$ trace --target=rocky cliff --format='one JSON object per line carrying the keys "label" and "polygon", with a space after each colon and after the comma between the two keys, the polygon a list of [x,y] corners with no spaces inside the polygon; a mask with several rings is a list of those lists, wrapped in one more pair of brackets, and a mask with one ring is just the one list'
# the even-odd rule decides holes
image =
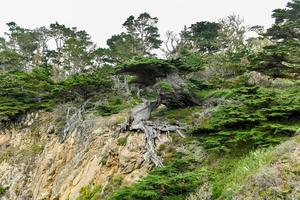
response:
{"label": "rocky cliff", "polygon": [[[85,187],[94,185],[102,185],[101,194],[104,197],[118,187],[131,184],[143,177],[154,167],[144,156],[147,151],[145,133],[131,132],[120,133],[116,130],[117,126],[120,122],[124,121],[127,116],[124,114],[119,114],[104,118],[102,117],[95,117],[89,120],[90,124],[87,129],[83,132],[76,128],[70,132],[64,142],[61,141],[59,135],[63,127],[60,127],[63,121],[56,112],[36,112],[28,115],[18,123],[12,125],[8,128],[1,131],[0,138],[0,184],[6,191],[4,195],[0,199],[7,200],[12,200],[16,199],[25,200],[29,199],[42,200],[50,199],[54,200],[75,199],[79,196],[81,190]],[[161,135],[158,144],[170,143],[170,138],[166,135]]]}

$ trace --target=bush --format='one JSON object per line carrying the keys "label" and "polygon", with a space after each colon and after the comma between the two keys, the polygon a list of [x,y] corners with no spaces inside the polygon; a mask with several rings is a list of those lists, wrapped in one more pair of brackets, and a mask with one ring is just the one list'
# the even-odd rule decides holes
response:
{"label": "bush", "polygon": [[111,67],[106,66],[95,71],[91,73],[80,74],[76,74],[58,83],[55,89],[55,95],[60,102],[64,102],[77,100],[81,100],[81,99],[85,100],[89,98],[98,93],[102,93],[111,92],[112,85],[113,83],[111,78],[109,78],[113,71]]}
{"label": "bush", "polygon": [[18,72],[14,71],[6,72],[0,72],[0,120],[8,119],[12,119],[19,115],[24,113],[30,110],[37,109],[51,109],[54,103],[53,98],[52,90],[54,86],[53,81],[49,78],[49,74],[47,70],[43,68],[38,68],[30,72]]}
{"label": "bush", "polygon": [[111,96],[113,97],[109,97],[109,99],[104,103],[96,106],[95,108],[99,115],[100,114],[102,116],[108,116],[119,113],[120,112],[126,108],[130,106],[126,104],[121,97],[115,96],[117,97]]}
{"label": "bush", "polygon": [[179,159],[179,157],[174,159],[166,166],[161,168],[157,168],[150,172],[149,175],[144,178],[137,183],[131,186],[123,188],[113,193],[109,200],[155,200],[164,200],[169,199],[184,200],[187,194],[194,191],[198,186],[200,184],[204,181],[203,174],[197,171],[193,171],[193,169],[189,162],[190,161]]}
{"label": "bush", "polygon": [[[75,100],[80,101],[88,99],[98,93],[104,93],[111,92],[112,80],[108,78],[113,70],[107,66],[88,74],[76,74],[56,84],[51,78],[49,71],[45,68],[35,68],[32,72],[8,71],[0,72],[0,122],[6,122],[16,120],[19,116],[24,114],[27,112],[41,109],[50,110],[54,107],[55,103],[74,101]],[[115,110],[110,112],[116,112]]]}
{"label": "bush", "polygon": [[101,186],[86,186],[82,188],[80,192],[80,196],[76,199],[79,200],[97,200],[99,199],[101,194],[102,188]]}
{"label": "bush", "polygon": [[287,91],[265,89],[257,87],[244,87],[233,90],[226,98],[234,100],[234,104],[221,105],[208,121],[208,123],[197,128],[191,131],[191,134],[195,136],[202,142],[204,146],[212,150],[221,151],[228,151],[241,145],[245,145],[250,147],[267,146],[276,144],[294,135],[300,126],[300,111],[299,90],[295,89],[285,90]]}

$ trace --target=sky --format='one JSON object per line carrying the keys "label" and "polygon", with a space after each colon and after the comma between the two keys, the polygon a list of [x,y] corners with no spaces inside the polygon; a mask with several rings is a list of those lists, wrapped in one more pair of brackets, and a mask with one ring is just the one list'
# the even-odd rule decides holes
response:
{"label": "sky", "polygon": [[123,30],[122,25],[128,16],[132,15],[136,16],[144,12],[148,12],[151,16],[160,18],[158,26],[162,36],[168,30],[178,32],[183,29],[184,25],[188,26],[193,23],[200,21],[215,21],[234,13],[244,17],[246,24],[253,25],[262,25],[268,28],[273,22],[271,15],[273,9],[285,7],[288,0],[4,0],[1,2],[0,23],[0,35],[7,31],[6,23],[13,21],[22,27],[29,28],[34,28],[42,26],[47,26],[55,21],[70,27],[77,27],[81,30],[85,30],[92,36],[92,40],[100,46],[105,46],[106,40],[114,34],[120,33]]}

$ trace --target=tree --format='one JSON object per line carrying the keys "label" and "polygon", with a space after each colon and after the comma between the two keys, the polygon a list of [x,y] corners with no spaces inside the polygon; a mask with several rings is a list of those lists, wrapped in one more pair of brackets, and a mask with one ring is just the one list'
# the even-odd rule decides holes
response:
{"label": "tree", "polygon": [[219,22],[221,26],[220,31],[219,29],[220,34],[219,38],[222,48],[222,49],[227,50],[232,52],[236,52],[245,47],[244,43],[245,41],[247,31],[248,33],[251,29],[252,28],[244,24],[244,19],[239,16],[240,15],[232,14],[227,17],[220,20]]}
{"label": "tree", "polygon": [[139,45],[138,41],[131,35],[123,32],[122,33],[117,35],[114,35],[106,41],[109,48],[109,55],[111,59],[110,60],[114,63],[119,64],[125,61],[132,59],[136,57],[141,57],[144,55],[139,49]]}
{"label": "tree", "polygon": [[24,60],[25,60],[23,56],[19,54],[15,51],[11,49],[7,49],[0,51],[0,70],[5,70],[3,71],[10,70],[22,70],[24,65]]}
{"label": "tree", "polygon": [[88,34],[84,31],[77,31],[74,27],[73,31],[74,35],[73,33],[65,42],[62,51],[64,55],[64,65],[73,73],[79,72],[86,69],[87,67],[91,66],[91,51],[93,48],[93,42],[91,42],[89,34]]}
{"label": "tree", "polygon": [[36,32],[37,38],[37,45],[36,54],[34,58],[33,59],[33,63],[37,65],[41,65],[46,64],[46,57],[45,59],[48,50],[49,50],[48,46],[48,42],[49,42],[51,38],[50,35],[50,30],[47,28],[43,26],[44,27],[41,27],[34,29],[35,34]]}
{"label": "tree", "polygon": [[182,38],[177,34],[172,31],[167,31],[165,35],[166,39],[163,43],[164,47],[160,49],[163,51],[164,55],[167,59],[177,59],[179,56],[180,49],[183,47],[182,42]]}
{"label": "tree", "polygon": [[218,51],[220,48],[218,44],[219,30],[221,29],[221,25],[220,24],[215,22],[202,21],[191,25],[189,28],[185,28],[182,32],[181,34],[187,46],[196,50],[202,53],[212,53]]}
{"label": "tree", "polygon": [[287,4],[287,8],[283,9],[274,9],[272,17],[276,20],[272,27],[267,30],[265,36],[269,38],[273,41],[272,45],[266,46],[263,52],[258,55],[254,61],[254,69],[265,73],[271,76],[276,77],[297,77],[300,71],[300,52],[299,48],[300,44],[300,0],[294,0]]}
{"label": "tree", "polygon": [[133,16],[128,17],[126,21],[123,23],[123,27],[126,29],[127,33],[128,34],[132,36],[134,40],[138,43],[139,47],[139,51],[141,51],[141,54],[146,55],[150,55],[152,50],[157,49],[159,48],[162,42],[159,38],[160,36],[158,32],[157,24],[159,19],[155,17],[151,17],[148,13],[142,13],[136,18]]}
{"label": "tree", "polygon": [[7,24],[9,28],[9,32],[5,34],[9,37],[8,46],[13,49],[18,53],[21,54],[26,60],[26,65],[24,66],[26,70],[32,68],[32,62],[34,54],[38,47],[38,38],[37,33],[31,30],[23,28],[19,26],[14,22],[9,22],[11,23],[7,23]]}
{"label": "tree", "polygon": [[290,40],[295,40],[299,41],[300,37],[300,1],[298,0],[293,0],[287,4],[287,8],[283,9],[275,9],[272,16],[275,20],[275,24],[269,29],[267,31],[266,36],[268,36],[275,40],[279,40],[283,41]]}

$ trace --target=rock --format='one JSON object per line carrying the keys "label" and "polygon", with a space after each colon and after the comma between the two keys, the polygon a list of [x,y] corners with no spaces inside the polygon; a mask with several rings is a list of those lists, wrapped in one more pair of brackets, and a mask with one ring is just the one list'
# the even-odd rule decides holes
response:
{"label": "rock", "polygon": [[[89,132],[82,134],[70,134],[63,143],[60,142],[57,135],[53,134],[56,128],[54,124],[48,124],[52,121],[54,113],[39,113],[39,126],[34,128],[30,127],[16,127],[6,130],[8,134],[0,136],[1,142],[10,144],[9,147],[4,146],[4,151],[8,151],[10,147],[13,148],[13,155],[9,157],[6,161],[0,161],[0,184],[9,188],[3,198],[5,200],[33,199],[40,200],[45,199],[74,200],[79,196],[81,188],[90,184],[95,184],[104,186],[110,182],[112,177],[120,175],[124,177],[124,185],[131,184],[137,181],[151,170],[153,166],[150,162],[144,160],[143,157],[146,150],[146,141],[145,134],[136,132],[125,133],[128,142],[124,145],[118,145],[118,132],[111,128],[118,121],[122,118],[124,118],[124,114],[115,115],[107,118],[96,118],[94,123]],[[39,136],[33,135],[33,131],[39,132]],[[167,140],[167,136],[162,136],[163,140]],[[20,154],[25,151],[27,154]],[[39,149],[40,146],[44,148]]]}
{"label": "rock", "polygon": [[47,129],[46,133],[49,134],[53,134],[57,131],[56,130],[54,125],[50,125]]}

